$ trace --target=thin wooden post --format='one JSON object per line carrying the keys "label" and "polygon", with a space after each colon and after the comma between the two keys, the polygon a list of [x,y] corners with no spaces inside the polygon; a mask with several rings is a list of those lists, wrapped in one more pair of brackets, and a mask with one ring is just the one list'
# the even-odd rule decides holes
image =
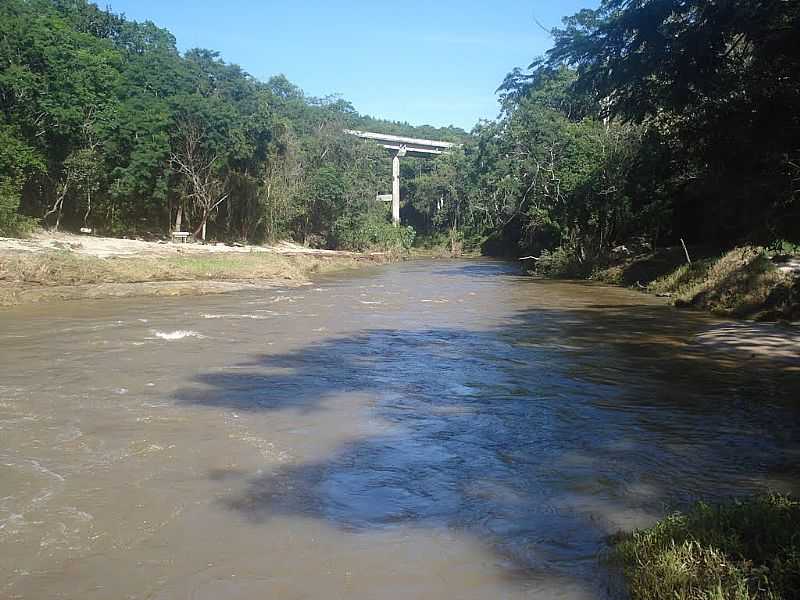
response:
{"label": "thin wooden post", "polygon": [[691,265],[692,263],[688,250],[684,241],[682,237],[680,240],[687,260],[687,263]]}

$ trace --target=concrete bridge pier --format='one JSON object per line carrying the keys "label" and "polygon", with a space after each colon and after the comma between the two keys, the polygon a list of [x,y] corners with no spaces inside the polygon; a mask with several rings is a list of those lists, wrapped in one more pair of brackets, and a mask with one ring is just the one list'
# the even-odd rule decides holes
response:
{"label": "concrete bridge pier", "polygon": [[392,220],[396,228],[400,223],[400,151],[393,156],[392,165]]}

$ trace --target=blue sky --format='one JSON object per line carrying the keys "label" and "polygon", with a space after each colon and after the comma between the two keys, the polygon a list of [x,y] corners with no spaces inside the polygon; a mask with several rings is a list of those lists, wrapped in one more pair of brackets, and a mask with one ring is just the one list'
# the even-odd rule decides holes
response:
{"label": "blue sky", "polygon": [[358,112],[384,118],[438,126],[457,125],[469,130],[480,118],[494,118],[498,111],[495,90],[513,66],[526,66],[552,44],[549,36],[535,24],[534,17],[549,28],[559,24],[561,17],[597,4],[596,0],[510,0],[506,1],[448,0],[343,0],[337,1],[305,0],[109,0],[112,9],[136,20],[150,20],[174,33],[180,50],[201,47],[219,51],[224,61],[238,64],[255,77],[265,80],[281,72],[311,96],[337,94],[353,103]]}

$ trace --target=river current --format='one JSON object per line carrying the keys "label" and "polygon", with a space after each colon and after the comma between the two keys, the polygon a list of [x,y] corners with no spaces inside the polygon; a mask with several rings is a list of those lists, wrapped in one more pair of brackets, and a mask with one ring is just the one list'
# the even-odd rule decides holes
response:
{"label": "river current", "polygon": [[606,557],[611,534],[648,524],[697,498],[713,500],[771,489],[797,492],[799,479],[798,373],[698,343],[698,336],[720,322],[708,316],[678,311],[640,293],[581,282],[540,281],[520,276],[515,265],[487,260],[410,262],[320,279],[310,286],[189,298],[114,300],[40,305],[0,311],[0,598],[253,599],[601,599],[619,596],[618,576]]}

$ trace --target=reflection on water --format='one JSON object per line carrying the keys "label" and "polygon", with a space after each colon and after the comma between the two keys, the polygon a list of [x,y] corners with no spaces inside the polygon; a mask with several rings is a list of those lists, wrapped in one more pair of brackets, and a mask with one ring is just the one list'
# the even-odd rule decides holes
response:
{"label": "reflection on water", "polygon": [[121,301],[17,309],[0,315],[0,453],[0,596],[86,598],[608,598],[618,587],[602,558],[610,532],[646,524],[696,497],[718,498],[770,488],[794,489],[798,481],[797,373],[788,368],[770,368],[752,355],[703,343],[703,335],[725,326],[704,316],[678,313],[639,294],[580,283],[541,282],[519,277],[509,265],[488,261],[412,263],[318,283],[307,288],[190,299]]}

